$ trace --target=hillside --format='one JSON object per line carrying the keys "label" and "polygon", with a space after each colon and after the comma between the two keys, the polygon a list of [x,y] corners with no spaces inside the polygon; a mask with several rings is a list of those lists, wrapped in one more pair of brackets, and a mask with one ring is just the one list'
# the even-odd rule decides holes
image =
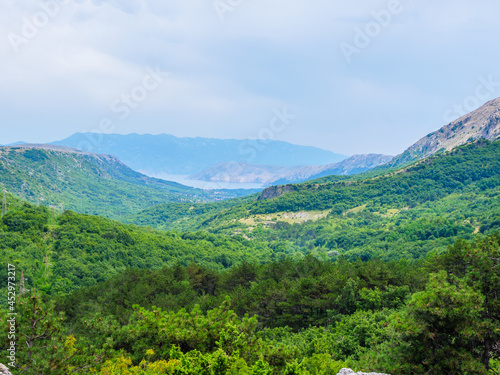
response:
{"label": "hillside", "polygon": [[93,154],[56,146],[24,145],[20,147],[0,147],[0,183],[3,189],[24,199],[38,204],[51,205],[90,214],[98,214],[110,217],[119,217],[158,204],[169,202],[187,202],[210,201],[236,197],[240,194],[248,194],[248,191],[206,191],[188,187],[175,183],[148,177],[130,169],[114,156]]}
{"label": "hillside", "polygon": [[[178,263],[187,264],[195,262],[201,266],[221,270],[245,261],[260,262],[270,258],[273,251],[268,246],[230,237],[205,233],[185,233],[165,232],[124,224],[102,217],[79,214],[72,211],[66,211],[62,214],[57,210],[30,204],[7,195],[7,204],[0,220],[0,261],[4,262],[11,261],[21,268],[33,286],[42,287],[45,292],[51,294],[66,292],[103,281],[129,268],[139,268],[158,269]],[[0,286],[5,288],[7,281],[7,272],[5,267],[0,273]],[[48,260],[50,267],[49,271],[45,265]]]}
{"label": "hillside", "polygon": [[390,161],[394,157],[385,155],[370,154],[368,155],[355,155],[336,163],[318,166],[309,166],[293,167],[279,166],[257,165],[242,163],[229,162],[220,164],[214,167],[203,170],[190,176],[189,179],[208,181],[241,182],[239,183],[257,182],[268,186],[273,184],[296,183],[328,175],[350,175],[363,172],[384,164]]}
{"label": "hillside", "polygon": [[127,165],[133,169],[149,175],[156,175],[162,173],[182,175],[189,175],[222,163],[231,162],[239,162],[266,165],[296,166],[305,165],[316,165],[332,163],[344,160],[345,156],[313,147],[293,145],[287,142],[266,140],[245,140],[202,138],[179,138],[168,134],[154,135],[141,135],[135,134],[125,135],[111,134],[77,133],[66,139],[55,142],[51,144],[66,146],[92,152],[115,155]]}
{"label": "hillside", "polygon": [[[356,181],[346,181],[278,186],[265,189],[258,200],[223,208],[212,207],[196,217],[186,217],[162,222],[161,217],[169,216],[170,208],[158,207],[150,218],[144,211],[134,221],[141,219],[141,224],[148,224],[163,228],[175,228],[185,230],[204,230],[231,235],[241,235],[251,240],[272,241],[282,250],[299,248],[306,252],[310,251],[322,256],[332,251],[352,257],[368,258],[379,255],[385,259],[416,258],[423,256],[432,249],[443,250],[458,237],[470,238],[474,233],[487,231],[500,226],[500,142],[479,141],[458,148],[446,154],[429,158],[409,168],[374,178],[367,178]],[[401,244],[397,239],[405,239]]]}
{"label": "hillside", "polygon": [[437,131],[429,134],[421,139],[391,161],[387,166],[392,167],[401,166],[410,162],[425,158],[439,152],[447,151],[464,144],[478,139],[494,140],[500,138],[500,97],[488,102],[476,110],[463,116],[447,125],[444,126]]}
{"label": "hillside", "polygon": [[[3,214],[3,234],[0,238],[6,258],[16,253],[30,276],[36,276],[35,258],[42,256],[39,251],[31,252],[35,248],[49,249],[54,275],[69,278],[76,286],[82,277],[96,278],[95,272],[69,271],[89,266],[101,268],[99,281],[127,267],[156,268],[179,260],[186,264],[190,261],[220,269],[248,260],[262,262],[289,257],[299,259],[308,254],[323,260],[336,259],[340,254],[350,258],[414,259],[422,257],[431,250],[443,250],[458,238],[471,238],[476,233],[488,233],[500,229],[500,142],[481,141],[460,147],[449,153],[430,158],[408,169],[382,177],[346,182],[288,185],[282,188],[270,188],[261,194],[233,200],[209,203],[173,202],[155,206],[139,213],[132,213],[121,219],[138,224],[152,226],[168,231],[164,232],[122,224],[103,218],[82,215],[67,211],[60,215],[58,210],[24,204],[13,197],[8,198],[7,212]],[[73,164],[62,164],[69,157],[59,160],[58,151],[34,149],[3,149],[2,154],[2,176],[6,175],[4,164],[20,162],[21,158],[29,158],[34,169],[37,160],[47,159],[61,163],[58,170],[61,183],[70,185],[67,191],[74,194],[86,191],[71,190],[74,179],[83,175],[69,174]],[[72,154],[71,159],[79,162],[81,172],[97,166],[82,157],[97,158],[105,164],[106,156]],[[37,184],[27,179],[25,191],[35,191],[58,177],[47,176]],[[51,192],[58,185],[48,185],[43,192]],[[182,234],[169,231],[173,229],[192,232]],[[115,187],[132,188],[133,184],[119,185]],[[96,169],[95,173],[105,173],[105,169]],[[35,169],[26,171],[26,177],[33,173]],[[90,183],[81,189],[93,187]],[[81,282],[87,286],[92,281]],[[105,180],[94,180],[105,184]],[[80,276],[69,276],[74,272]]]}

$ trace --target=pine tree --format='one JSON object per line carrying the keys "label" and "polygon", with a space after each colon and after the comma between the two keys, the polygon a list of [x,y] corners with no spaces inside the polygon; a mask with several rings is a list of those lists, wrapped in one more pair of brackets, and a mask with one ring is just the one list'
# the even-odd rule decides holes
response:
{"label": "pine tree", "polygon": [[1,217],[3,218],[4,216],[7,212],[7,204],[5,191],[4,190],[2,204]]}

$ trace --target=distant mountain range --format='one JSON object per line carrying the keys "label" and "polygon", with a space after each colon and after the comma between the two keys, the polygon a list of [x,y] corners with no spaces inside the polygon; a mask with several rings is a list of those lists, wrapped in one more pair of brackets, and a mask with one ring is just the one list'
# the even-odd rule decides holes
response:
{"label": "distant mountain range", "polygon": [[288,166],[319,165],[339,162],[347,157],[311,146],[300,146],[281,141],[245,140],[201,138],[179,138],[168,134],[156,135],[145,135],[131,134],[127,135],[84,133],[77,133],[65,139],[50,144],[70,147],[95,153],[115,155],[128,166],[133,169],[149,175],[157,175],[162,173],[178,175],[190,175],[226,162],[255,164],[259,165]]}
{"label": "distant mountain range", "polygon": [[202,171],[190,176],[191,179],[209,181],[239,182],[240,183],[259,182],[267,186],[274,184],[296,183],[329,175],[349,175],[363,172],[384,164],[393,159],[394,156],[373,154],[366,155],[354,155],[340,162],[326,165],[294,167],[255,165],[243,163],[224,163]]}
{"label": "distant mountain range", "polygon": [[199,180],[212,181],[247,182],[260,182],[267,186],[279,184],[297,183],[330,175],[351,175],[361,173],[377,167],[381,170],[400,167],[442,152],[449,151],[461,145],[480,139],[495,140],[500,137],[500,98],[488,102],[476,110],[458,119],[436,131],[424,137],[410,147],[401,154],[395,157],[386,155],[371,154],[365,155],[355,155],[336,163],[326,165],[293,167],[255,165],[243,163],[223,163],[192,175],[190,178]]}
{"label": "distant mountain range", "polygon": [[357,155],[349,157],[313,147],[295,145],[282,141],[230,140],[203,138],[180,138],[169,135],[142,135],[134,134],[126,135],[86,133],[78,133],[66,139],[50,144],[70,147],[88,151],[114,155],[133,169],[151,176],[158,176],[164,173],[174,175],[189,175],[189,179],[216,182],[247,183],[260,183],[265,186],[275,183],[294,183],[331,174],[348,175],[363,172],[390,161],[393,157],[385,155]]}
{"label": "distant mountain range", "polygon": [[78,149],[87,152],[113,155],[133,170],[152,176],[164,174],[189,176],[192,180],[216,182],[249,183],[259,183],[265,185],[296,183],[332,175],[351,175],[377,168],[381,171],[406,165],[437,153],[448,151],[471,141],[480,139],[495,140],[500,136],[500,97],[487,103],[478,109],[427,135],[396,157],[375,154],[359,155],[348,157],[325,150],[307,146],[300,146],[281,141],[231,140],[204,138],[180,138],[170,135],[144,135],[132,134],[128,135],[85,133],[77,133],[66,139],[51,143],[52,147],[67,147],[74,152]]}

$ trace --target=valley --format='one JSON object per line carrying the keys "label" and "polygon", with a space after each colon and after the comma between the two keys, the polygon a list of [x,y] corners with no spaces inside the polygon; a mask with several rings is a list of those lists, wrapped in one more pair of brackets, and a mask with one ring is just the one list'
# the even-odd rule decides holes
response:
{"label": "valley", "polygon": [[[399,156],[355,156],[313,171],[313,180],[272,185],[262,190],[202,190],[146,176],[128,167],[118,157],[60,146],[27,144],[0,147],[0,177],[4,192],[0,225],[0,260],[22,272],[24,290],[18,290],[15,305],[3,293],[0,298],[2,314],[10,304],[20,316],[14,332],[17,337],[33,337],[32,346],[18,345],[16,354],[28,374],[226,374],[331,374],[347,367],[396,375],[457,373],[488,375],[499,369],[500,313],[498,306],[500,240],[500,142],[497,133],[499,119],[489,104],[451,126],[428,137],[429,146],[422,140]],[[244,176],[251,169],[256,174],[275,168],[237,164]],[[0,285],[5,293],[10,287],[8,268],[0,269]],[[367,169],[352,175],[361,164],[367,162]],[[0,325],[4,333],[10,328],[4,319]],[[49,339],[54,350],[45,350]]]}

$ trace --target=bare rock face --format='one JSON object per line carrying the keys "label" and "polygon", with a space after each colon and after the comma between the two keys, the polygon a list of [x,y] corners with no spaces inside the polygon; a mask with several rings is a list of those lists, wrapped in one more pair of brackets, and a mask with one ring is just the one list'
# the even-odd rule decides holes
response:
{"label": "bare rock face", "polygon": [[293,185],[282,185],[278,186],[274,186],[267,188],[262,191],[261,196],[257,199],[259,200],[272,199],[283,195],[287,193],[292,192],[296,190],[296,187]]}
{"label": "bare rock face", "polygon": [[12,375],[12,374],[6,366],[0,363],[0,375]]}
{"label": "bare rock face", "polygon": [[500,137],[500,97],[488,102],[475,111],[465,115],[436,131],[427,135],[411,146],[402,154],[398,156],[388,164],[392,166],[398,166],[413,161],[422,159],[441,151],[448,151],[454,148],[469,142],[482,139],[493,141]]}
{"label": "bare rock face", "polygon": [[340,370],[337,375],[387,375],[389,374],[376,373],[370,372],[372,373],[359,372],[355,372],[351,369],[347,368],[344,368]]}

